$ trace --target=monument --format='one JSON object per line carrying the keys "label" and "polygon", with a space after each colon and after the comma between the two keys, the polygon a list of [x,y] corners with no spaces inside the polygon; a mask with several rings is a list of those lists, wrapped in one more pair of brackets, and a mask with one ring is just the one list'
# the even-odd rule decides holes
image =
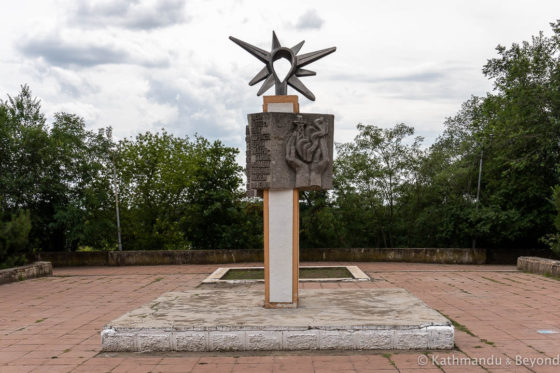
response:
{"label": "monument", "polygon": [[[264,292],[260,289],[238,287],[230,288],[198,289],[165,293],[149,303],[125,314],[107,324],[101,334],[103,351],[190,351],[356,349],[451,349],[454,344],[454,328],[449,320],[403,289],[382,288],[376,289],[305,289],[299,294],[299,192],[305,190],[319,190],[332,188],[334,115],[318,113],[300,113],[298,96],[286,94],[288,85],[312,101],[316,98],[298,78],[316,74],[303,67],[335,51],[331,48],[299,55],[303,41],[291,48],[282,47],[273,31],[272,50],[268,52],[233,37],[229,38],[264,63],[264,68],[250,81],[250,85],[264,81],[257,94],[261,95],[274,85],[276,95],[263,97],[263,111],[248,115],[246,134],[247,191],[249,195],[263,197],[265,283]],[[291,65],[285,77],[279,78],[273,64],[280,59],[287,59]]]}
{"label": "monument", "polygon": [[[246,135],[247,152],[246,157],[247,190],[249,195],[263,197],[264,214],[265,308],[296,307],[298,303],[299,243],[299,191],[328,189],[332,188],[334,116],[329,114],[309,114],[299,113],[298,96],[287,96],[287,87],[290,86],[310,100],[315,100],[315,96],[301,81],[299,77],[316,75],[314,71],[302,69],[307,65],[336,51],[334,47],[298,55],[304,40],[291,48],[283,47],[273,30],[271,51],[269,52],[233,37],[229,39],[266,64],[248,84],[253,85],[265,80],[256,95],[261,95],[274,85],[276,96],[264,96],[262,113],[249,114]],[[275,68],[275,62],[285,58],[291,65],[285,77],[280,77]]]}

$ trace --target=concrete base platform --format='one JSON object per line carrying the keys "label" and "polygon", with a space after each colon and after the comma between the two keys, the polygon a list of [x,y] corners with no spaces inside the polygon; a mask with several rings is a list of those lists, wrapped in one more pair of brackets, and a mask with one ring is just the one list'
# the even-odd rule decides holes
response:
{"label": "concrete base platform", "polygon": [[114,320],[105,327],[101,334],[103,351],[186,351],[352,349],[364,350],[377,349],[451,349],[454,345],[454,329],[450,321],[403,289],[342,289],[300,290],[300,306],[295,309],[263,309],[264,294],[261,290],[235,291],[231,289],[199,290],[166,293],[153,301]]}

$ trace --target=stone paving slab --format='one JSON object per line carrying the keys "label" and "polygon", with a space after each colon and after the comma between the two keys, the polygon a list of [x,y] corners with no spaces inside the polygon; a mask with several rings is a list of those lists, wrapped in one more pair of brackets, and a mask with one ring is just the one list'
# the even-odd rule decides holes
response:
{"label": "stone paving slab", "polygon": [[[0,372],[77,372],[135,372],[181,372],[188,373],[211,372],[257,372],[261,373],[296,372],[394,373],[417,372],[527,372],[559,372],[560,366],[546,361],[542,363],[523,360],[521,366],[515,362],[516,358],[555,358],[560,352],[560,334],[539,334],[543,329],[560,331],[560,281],[539,275],[520,272],[514,266],[494,265],[469,265],[367,262],[356,263],[340,262],[305,262],[304,265],[357,265],[374,279],[370,282],[346,283],[302,283],[302,289],[356,289],[403,288],[463,327],[455,329],[456,349],[445,351],[431,350],[427,351],[337,350],[129,353],[101,352],[100,333],[108,322],[152,300],[164,292],[194,290],[218,265],[135,266],[123,267],[76,267],[54,268],[53,276],[0,285]],[[487,359],[470,364],[443,364],[447,358]],[[262,266],[262,263],[242,263],[227,266]],[[491,357],[500,358],[500,364],[488,364]],[[514,361],[514,365],[508,365],[508,358]]]}
{"label": "stone paving slab", "polygon": [[263,305],[264,293],[260,290],[231,291],[233,289],[199,290],[166,293],[149,303],[118,318],[107,325],[102,333],[102,345],[104,351],[203,351],[226,350],[286,350],[341,349],[448,349],[454,346],[454,330],[451,322],[405,290],[397,288],[363,289],[301,290],[299,307],[295,309],[265,309]]}

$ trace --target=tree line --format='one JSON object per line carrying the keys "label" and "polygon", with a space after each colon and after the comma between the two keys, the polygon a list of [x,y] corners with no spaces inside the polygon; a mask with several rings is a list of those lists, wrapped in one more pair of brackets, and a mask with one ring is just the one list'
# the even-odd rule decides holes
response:
{"label": "tree line", "polygon": [[[552,24],[552,37],[540,33],[529,41],[497,48],[497,56],[487,61],[482,73],[493,82],[493,91],[481,97],[473,96],[465,102],[456,115],[445,120],[443,132],[431,146],[426,148],[411,126],[401,123],[386,129],[360,123],[354,141],[336,145],[338,156],[334,163],[334,190],[301,193],[301,247],[443,247],[530,248],[547,245],[560,251],[560,77],[560,20]],[[111,250],[117,249],[116,198],[119,202],[123,248],[129,250],[172,249],[234,249],[262,247],[262,201],[244,197],[242,169],[234,160],[239,150],[199,137],[178,137],[163,131],[142,133],[133,138],[114,141],[109,128],[89,132],[83,119],[73,114],[57,113],[49,125],[39,103],[25,84],[16,96],[0,102],[0,266],[21,264],[37,250],[75,250],[87,248]]]}
{"label": "tree line", "polygon": [[33,97],[29,87],[24,85],[19,94],[0,103],[0,262],[5,266],[21,264],[37,250],[56,251],[73,251],[86,248],[113,250],[117,248],[116,202],[119,202],[123,248],[129,250],[241,248],[257,248],[262,237],[261,206],[244,198],[241,188],[242,168],[234,161],[238,150],[224,145],[219,141],[211,142],[201,137],[176,137],[164,131],[142,133],[131,139],[113,141],[110,127],[88,132],[83,118],[67,113],[56,113],[52,124],[47,125],[38,100]]}

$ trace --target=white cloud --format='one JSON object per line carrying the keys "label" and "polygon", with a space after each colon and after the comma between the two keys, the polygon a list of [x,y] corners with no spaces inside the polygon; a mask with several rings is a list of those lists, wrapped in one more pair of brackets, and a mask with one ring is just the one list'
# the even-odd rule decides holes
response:
{"label": "white cloud", "polygon": [[18,41],[18,49],[25,57],[41,59],[51,65],[71,69],[107,64],[136,64],[151,67],[161,67],[169,64],[168,57],[154,43],[147,40],[139,40],[135,37],[123,38],[124,34],[120,33],[97,31],[86,31],[71,29],[55,30],[47,33],[27,35]]}
{"label": "white cloud", "polygon": [[491,87],[480,71],[484,63],[495,54],[495,45],[527,40],[540,30],[550,33],[548,24],[560,13],[560,1],[543,1],[533,7],[529,1],[443,1],[364,2],[350,0],[342,6],[338,1],[310,0],[303,10],[296,0],[278,2],[197,0],[179,1],[109,1],[37,0],[28,2],[9,2],[0,14],[0,31],[4,38],[0,46],[0,95],[16,94],[20,84],[28,83],[49,115],[58,109],[84,116],[90,128],[113,125],[116,138],[163,127],[177,135],[198,133],[212,139],[222,139],[227,144],[244,148],[246,113],[261,111],[262,98],[256,97],[257,88],[246,84],[263,67],[261,63],[227,39],[231,35],[270,51],[272,30],[276,31],[283,45],[293,45],[306,39],[300,54],[336,45],[337,52],[308,66],[318,75],[301,79],[317,98],[313,103],[300,96],[301,111],[335,113],[335,141],[349,141],[355,136],[355,124],[362,122],[386,127],[402,122],[415,126],[418,133],[433,141],[442,128],[445,117],[453,115],[471,94],[483,95]]}
{"label": "white cloud", "polygon": [[100,1],[84,0],[78,0],[71,7],[69,17],[73,23],[79,25],[97,27],[107,27],[112,26],[128,28],[140,30],[147,30],[160,28],[182,23],[188,20],[185,9],[186,2],[183,0],[145,0],[141,1],[119,0],[104,0]]}
{"label": "white cloud", "polygon": [[299,17],[296,23],[296,28],[300,30],[311,29],[319,29],[323,26],[324,21],[319,15],[316,9],[309,9]]}

